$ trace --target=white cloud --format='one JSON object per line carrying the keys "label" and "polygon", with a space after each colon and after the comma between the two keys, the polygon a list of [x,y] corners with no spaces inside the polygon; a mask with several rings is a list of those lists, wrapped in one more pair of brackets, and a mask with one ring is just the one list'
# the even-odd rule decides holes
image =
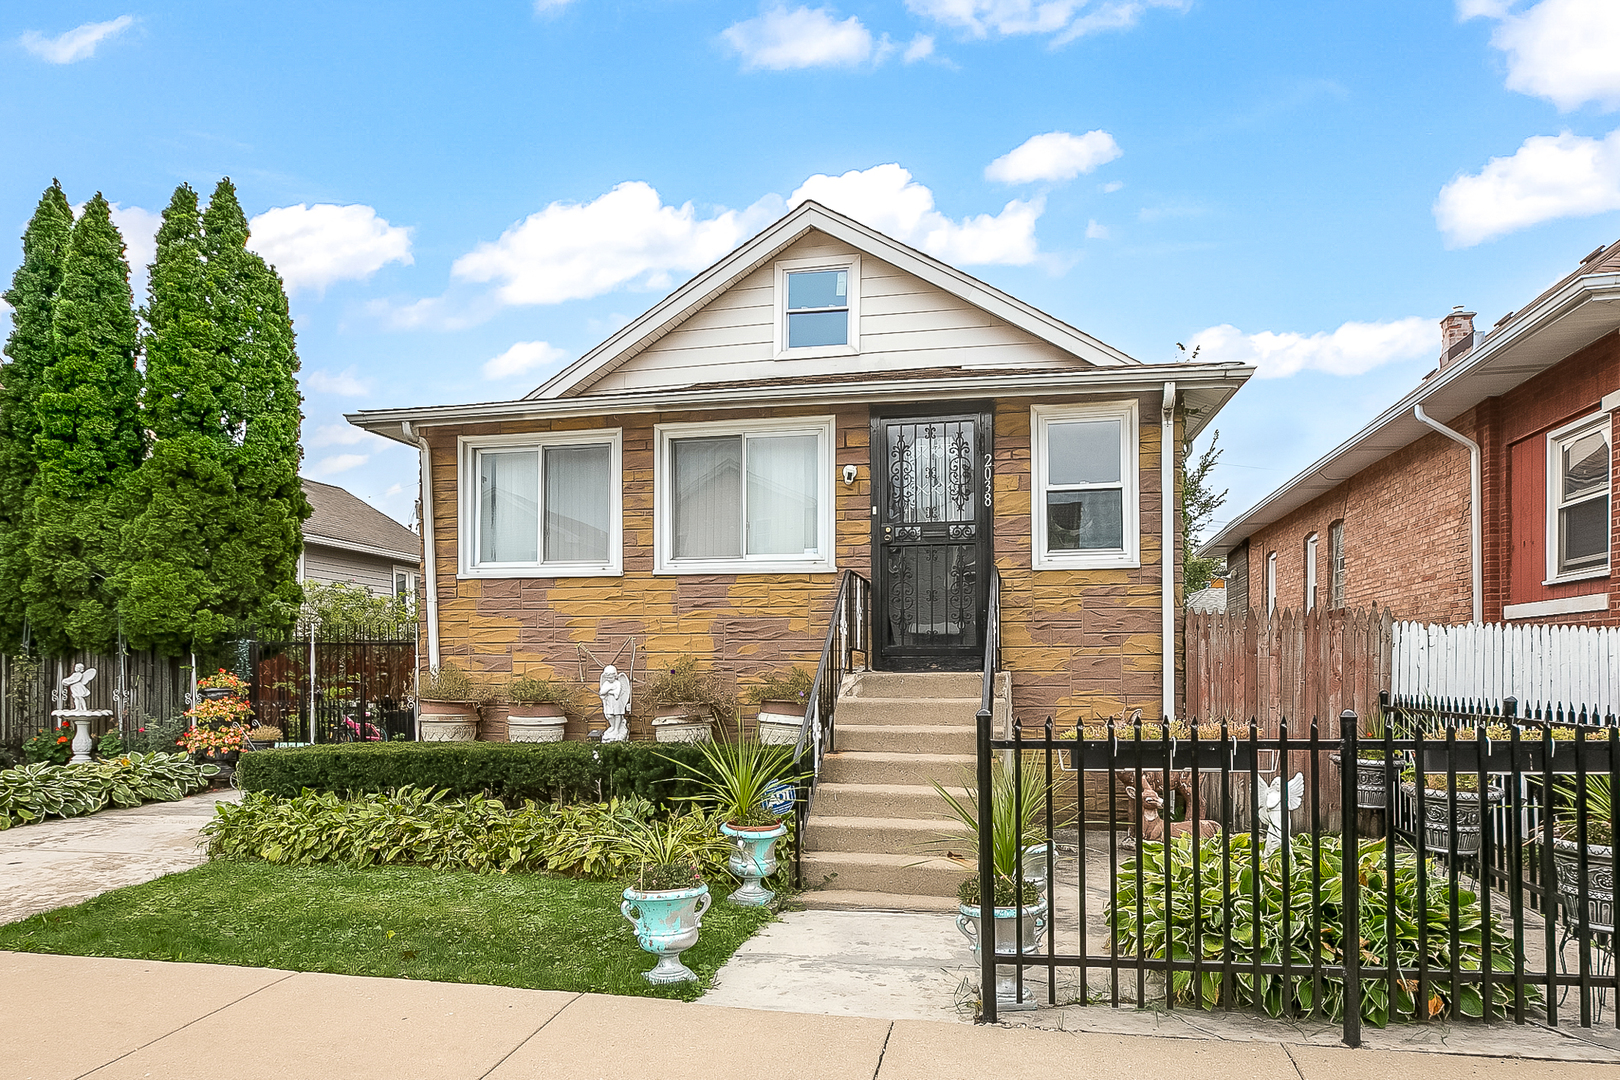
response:
{"label": "white cloud", "polygon": [[1089,219],[1085,234],[1088,239],[1107,239],[1111,236],[1108,227],[1099,223],[1094,219]]}
{"label": "white cloud", "polygon": [[321,292],[329,285],[341,280],[364,280],[389,263],[413,264],[409,229],[391,224],[368,205],[299,204],[269,210],[251,219],[248,246],[272,264],[282,276],[290,293],[306,290]]}
{"label": "white cloud", "polygon": [[[162,213],[134,206],[126,207],[116,203],[109,203],[110,215],[125,244],[125,257],[131,272],[131,286],[138,304],[143,301],[147,283],[149,266],[156,258],[156,234],[161,224]],[[81,203],[72,207],[75,220],[82,216],[85,204]]]}
{"label": "white cloud", "polygon": [[1115,180],[1101,185],[1100,190],[1104,193],[1112,193],[1122,189],[1125,185],[1123,181]]}
{"label": "white cloud", "polygon": [[980,214],[956,222],[936,209],[931,189],[913,180],[909,171],[892,162],[835,177],[820,174],[810,177],[790,196],[789,204],[795,206],[809,198],[849,215],[882,232],[953,264],[1001,264],[1024,265],[1034,262],[1038,254],[1034,227],[1045,206],[1041,199],[1009,201],[999,215]]}
{"label": "white cloud", "polygon": [[362,454],[340,454],[329,456],[321,459],[313,465],[309,471],[313,476],[320,477],[330,476],[351,470],[365,464],[369,459],[370,455]]}
{"label": "white cloud", "polygon": [[690,202],[678,207],[664,205],[655,189],[641,180],[618,184],[613,190],[586,204],[556,202],[506,230],[496,242],[485,242],[456,260],[451,271],[458,278],[474,282],[497,282],[496,297],[507,305],[549,304],[595,296],[632,283],[667,288],[671,272],[690,273],[709,265],[744,239],[772,208],[758,204],[749,212],[726,210],[701,219]]}
{"label": "white cloud", "polygon": [[1437,320],[1414,316],[1387,322],[1347,322],[1333,331],[1310,334],[1265,331],[1248,335],[1228,323],[1203,330],[1188,340],[1188,350],[1199,349],[1201,362],[1236,362],[1256,366],[1259,378],[1281,378],[1309,369],[1344,376],[1356,376],[1388,363],[1438,354],[1440,337]]}
{"label": "white cloud", "polygon": [[367,395],[371,391],[368,384],[355,375],[355,370],[352,366],[336,374],[321,370],[309,371],[302,380],[307,388],[315,391],[342,396],[356,397]]}
{"label": "white cloud", "polygon": [[1600,140],[1566,133],[1528,138],[1513,156],[1492,159],[1478,175],[1461,175],[1442,188],[1433,207],[1436,221],[1449,247],[1465,247],[1539,223],[1563,217],[1582,217],[1620,209],[1620,130]]}
{"label": "white cloud", "polygon": [[485,362],[481,371],[486,379],[495,380],[508,378],[529,373],[533,370],[561,359],[566,355],[564,351],[543,341],[516,342],[501,354]]}
{"label": "white cloud", "polygon": [[1070,180],[1082,173],[1090,173],[1098,167],[1121,156],[1122,151],[1110,133],[1100,130],[1094,130],[1078,136],[1061,130],[1034,136],[987,166],[984,174],[987,179],[1008,184],[1019,184],[1040,181],[1057,182]]}
{"label": "white cloud", "polygon": [[935,51],[935,41],[933,36],[918,33],[906,47],[903,54],[903,62],[910,64],[931,57]]}
{"label": "white cloud", "polygon": [[376,437],[362,429],[349,424],[320,425],[306,441],[309,446],[356,445]]}
{"label": "white cloud", "polygon": [[1458,0],[1460,18],[1485,17],[1499,22],[1491,37],[1492,45],[1506,54],[1508,70],[1507,88],[1551,101],[1565,112],[1592,101],[1607,111],[1620,108],[1620,3],[1610,0],[1544,0],[1518,14],[1512,11],[1512,4],[1503,0]]}
{"label": "white cloud", "polygon": [[534,10],[537,15],[547,15],[556,13],[567,7],[573,0],[534,0]]}
{"label": "white cloud", "polygon": [[777,5],[756,17],[733,24],[721,33],[721,39],[742,58],[744,70],[785,70],[829,66],[855,66],[885,55],[894,48],[886,40],[877,40],[856,16],[839,21],[830,8],[799,7],[791,10]]}
{"label": "white cloud", "polygon": [[916,14],[964,30],[977,37],[995,35],[1051,34],[1059,44],[1098,31],[1128,29],[1135,25],[1146,10],[1153,8],[1186,10],[1191,0],[907,0],[907,7]]}
{"label": "white cloud", "polygon": [[110,21],[84,24],[53,38],[48,38],[36,31],[28,31],[21,35],[20,43],[31,53],[50,63],[66,64],[89,58],[93,55],[101,42],[119,34],[135,22],[132,16],[124,15]]}

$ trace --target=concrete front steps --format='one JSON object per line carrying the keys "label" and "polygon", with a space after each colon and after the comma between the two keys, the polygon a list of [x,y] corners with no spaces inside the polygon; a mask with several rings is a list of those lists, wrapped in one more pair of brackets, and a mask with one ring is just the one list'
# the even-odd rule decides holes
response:
{"label": "concrete front steps", "polygon": [[836,751],[825,758],[807,826],[802,864],[805,906],[820,909],[955,911],[957,887],[972,871],[945,854],[968,855],[966,844],[938,846],[931,842],[961,829],[950,824],[948,809],[933,785],[937,782],[958,797],[965,797],[974,780],[975,719],[980,702],[981,677],[973,673],[903,673],[865,672],[852,677],[843,690],[836,710]]}

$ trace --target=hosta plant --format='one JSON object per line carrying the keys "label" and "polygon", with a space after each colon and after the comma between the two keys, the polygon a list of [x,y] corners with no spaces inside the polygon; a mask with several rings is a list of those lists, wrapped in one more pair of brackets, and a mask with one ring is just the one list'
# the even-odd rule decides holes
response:
{"label": "hosta plant", "polygon": [[71,817],[92,813],[108,806],[133,807],[148,801],[172,801],[208,786],[208,777],[218,772],[215,766],[194,764],[185,754],[129,754],[120,757],[73,765],[34,764],[0,772],[0,829],[36,822],[50,816]]}
{"label": "hosta plant", "polygon": [[[1205,961],[1221,962],[1224,932],[1230,931],[1232,1000],[1223,999],[1221,972],[1206,970],[1195,987],[1191,971],[1175,971],[1170,988],[1178,1004],[1257,1006],[1273,1017],[1300,1017],[1317,1005],[1336,1022],[1344,1016],[1343,976],[1323,974],[1321,1001],[1314,1000],[1313,954],[1330,967],[1344,962],[1342,847],[1338,836],[1321,836],[1318,865],[1310,835],[1291,838],[1289,881],[1283,882],[1281,851],[1256,859],[1249,833],[1201,841],[1198,881],[1194,881],[1191,839],[1175,838],[1168,847],[1173,929],[1167,932],[1165,903],[1166,845],[1144,842],[1137,858],[1121,864],[1113,901],[1104,915],[1114,929],[1117,954],[1162,959],[1169,953],[1189,964],[1196,949]],[[1397,853],[1393,883],[1387,879],[1385,841],[1363,841],[1358,849],[1361,964],[1381,968],[1391,958],[1400,973],[1392,999],[1386,979],[1368,978],[1362,981],[1362,1019],[1375,1025],[1419,1017],[1482,1017],[1484,1002],[1479,983],[1449,983],[1452,887],[1442,870],[1430,868],[1425,908],[1418,905],[1418,858],[1409,852]],[[1458,888],[1459,970],[1479,972],[1483,961],[1483,912],[1476,892]],[[1511,933],[1493,916],[1491,970],[1510,974],[1514,969]],[[1426,924],[1430,998],[1418,1001],[1418,920]],[[1253,963],[1281,964],[1285,952],[1299,972],[1285,985],[1281,975],[1253,975]],[[1492,984],[1493,1009],[1498,1017],[1512,1004],[1511,987],[1500,982]],[[1201,938],[1194,938],[1193,892],[1201,894]],[[1320,888],[1320,938],[1316,936],[1313,886]],[[1396,938],[1388,938],[1390,901],[1395,905]],[[1283,908],[1290,910],[1289,938],[1283,939]],[[1254,906],[1255,875],[1259,875],[1259,917]],[[1223,865],[1222,844],[1229,844],[1229,862]]]}

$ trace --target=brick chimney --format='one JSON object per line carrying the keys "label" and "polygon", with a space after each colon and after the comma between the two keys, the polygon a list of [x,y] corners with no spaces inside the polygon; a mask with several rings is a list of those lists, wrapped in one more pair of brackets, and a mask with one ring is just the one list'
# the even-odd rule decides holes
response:
{"label": "brick chimney", "polygon": [[1456,305],[1451,312],[1441,320],[1442,341],[1438,369],[1443,370],[1451,364],[1467,355],[1473,348],[1475,337],[1473,322],[1476,313],[1465,310],[1462,305]]}

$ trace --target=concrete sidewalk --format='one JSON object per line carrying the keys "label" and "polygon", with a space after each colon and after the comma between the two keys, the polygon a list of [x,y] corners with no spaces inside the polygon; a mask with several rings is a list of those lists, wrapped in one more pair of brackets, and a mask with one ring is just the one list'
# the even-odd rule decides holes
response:
{"label": "concrete sidewalk", "polygon": [[240,797],[238,792],[227,791],[201,793],[176,802],[156,802],[129,809],[107,810],[83,817],[47,821],[0,831],[0,925],[82,901],[110,890],[136,884],[202,864],[207,858],[200,842],[200,830],[213,816],[218,802]]}
{"label": "concrete sidewalk", "polygon": [[1208,1079],[1393,1080],[1421,1073],[1425,1080],[1620,1080],[1620,1066],[1285,1045],[1274,1042],[1232,1043],[735,1009],[659,1000],[147,961],[0,953],[0,1064],[9,1080],[146,1080],[285,1080],[293,1077],[350,1080],[621,1080],[751,1080],[759,1076],[837,1080],[1024,1080],[1082,1076],[1090,1080],[1139,1080],[1143,1076],[1195,1076]]}

